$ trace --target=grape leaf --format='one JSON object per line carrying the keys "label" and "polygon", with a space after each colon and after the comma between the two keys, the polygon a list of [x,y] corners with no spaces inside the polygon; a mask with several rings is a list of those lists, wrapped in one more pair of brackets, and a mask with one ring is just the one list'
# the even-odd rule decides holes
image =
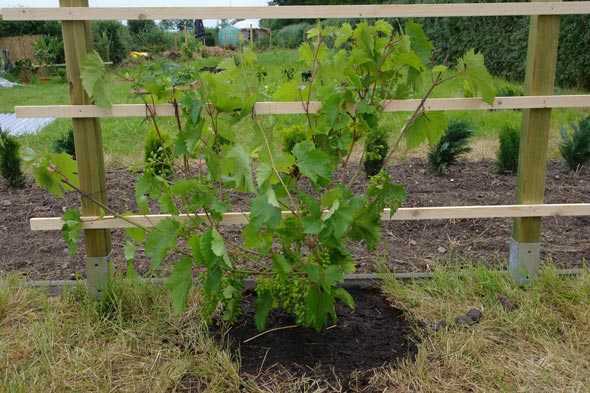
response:
{"label": "grape leaf", "polygon": [[79,181],[77,173],[77,166],[76,162],[72,157],[65,153],[50,153],[44,156],[40,157],[33,167],[33,175],[40,186],[46,189],[56,197],[62,197],[66,191],[70,191],[74,189],[62,181],[65,179],[74,187],[79,187]]}
{"label": "grape leaf", "polygon": [[281,210],[275,206],[270,204],[266,195],[262,194],[252,200],[250,215],[250,223],[257,228],[260,228],[265,225],[269,228],[275,228],[279,225],[281,218]]}
{"label": "grape leaf", "polygon": [[273,271],[281,278],[286,279],[288,274],[292,271],[292,267],[284,256],[280,254],[276,254],[272,256],[272,261]]}
{"label": "grape leaf", "polygon": [[216,256],[221,257],[225,257],[227,254],[223,237],[221,236],[217,230],[213,229],[212,228],[211,235],[212,233],[211,244],[211,249]]}
{"label": "grape leaf", "polygon": [[467,88],[471,90],[472,92],[481,94],[483,101],[491,104],[495,98],[496,92],[493,78],[485,66],[483,55],[471,49],[467,52],[458,60],[456,68],[459,77],[463,79],[467,84]]}
{"label": "grape leaf", "polygon": [[183,257],[175,263],[172,271],[166,282],[165,286],[170,290],[173,308],[175,312],[179,314],[183,312],[186,308],[188,295],[192,286],[192,259],[188,257]]}
{"label": "grape leaf", "polygon": [[405,26],[405,30],[406,34],[410,37],[411,47],[421,60],[423,64],[429,64],[432,54],[433,44],[423,30],[421,25],[411,20],[406,22]]}
{"label": "grape leaf", "polygon": [[330,294],[324,291],[319,287],[315,285],[312,285],[307,292],[305,299],[305,312],[306,324],[318,331],[319,331],[325,326],[330,318],[335,320],[334,299]]}
{"label": "grape leaf", "polygon": [[147,233],[145,244],[145,253],[151,260],[152,266],[156,267],[160,266],[162,262],[167,255],[176,245],[178,233],[181,225],[176,221],[172,219],[167,219],[158,223],[151,231]]}
{"label": "grape leaf", "polygon": [[352,37],[353,30],[350,24],[346,22],[342,24],[336,33],[336,37],[334,45],[337,48],[341,47],[344,44]]}
{"label": "grape leaf", "polygon": [[331,177],[333,169],[333,164],[331,158],[326,152],[317,149],[312,141],[304,141],[297,144],[293,149],[293,154],[295,155],[297,165],[303,175],[309,178],[313,183],[322,185],[328,183]]}
{"label": "grape leaf", "polygon": [[126,261],[130,261],[134,259],[136,251],[136,247],[134,243],[130,241],[126,241],[125,245],[124,246],[124,256]]}
{"label": "grape leaf", "polygon": [[255,320],[256,326],[259,331],[264,330],[266,325],[266,321],[271,310],[272,310],[273,300],[272,294],[269,290],[265,290],[261,291],[257,290],[256,305],[256,309]]}
{"label": "grape leaf", "polygon": [[419,116],[413,124],[409,126],[406,132],[406,144],[409,149],[412,149],[417,147],[424,142],[427,141],[432,145],[437,143],[443,134],[447,126],[447,119],[443,112],[428,112]]}
{"label": "grape leaf", "polygon": [[98,52],[94,51],[87,54],[82,61],[80,69],[80,75],[84,89],[89,96],[93,99],[97,106],[106,108],[110,108],[112,105],[112,93],[111,89],[112,83],[109,77],[104,64]]}
{"label": "grape leaf", "polygon": [[62,231],[63,237],[68,247],[69,254],[74,256],[77,251],[78,243],[82,230],[82,226],[80,214],[79,210],[75,209],[67,209],[63,217],[64,223],[62,227]]}
{"label": "grape leaf", "polygon": [[232,183],[238,191],[249,192],[253,192],[255,188],[252,175],[250,157],[242,145],[234,145],[227,153],[224,160],[222,162],[224,174],[223,179],[224,181]]}
{"label": "grape leaf", "polygon": [[346,305],[350,308],[353,309],[355,308],[355,302],[353,298],[347,290],[343,288],[336,288],[334,291],[334,297],[339,300],[340,300]]}
{"label": "grape leaf", "polygon": [[302,94],[300,83],[295,79],[286,82],[279,86],[273,95],[273,100],[278,101],[297,101],[301,100]]}

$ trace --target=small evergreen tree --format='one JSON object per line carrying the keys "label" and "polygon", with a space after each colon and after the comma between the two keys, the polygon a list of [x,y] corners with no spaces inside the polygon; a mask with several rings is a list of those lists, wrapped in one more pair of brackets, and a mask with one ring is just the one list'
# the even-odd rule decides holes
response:
{"label": "small evergreen tree", "polygon": [[25,183],[25,179],[21,169],[21,160],[19,152],[19,144],[14,137],[10,136],[7,132],[0,129],[0,173],[6,180],[10,187],[18,188],[23,187]]}
{"label": "small evergreen tree", "polygon": [[70,128],[68,132],[60,137],[56,140],[55,140],[53,144],[53,148],[54,152],[59,153],[66,153],[76,160],[75,150],[75,146],[73,129]]}
{"label": "small evergreen tree", "polygon": [[520,139],[520,134],[517,129],[506,125],[501,131],[499,135],[499,149],[497,153],[497,161],[496,161],[498,172],[504,174],[509,173],[513,174],[517,172],[518,168],[518,163]]}
{"label": "small evergreen tree", "polygon": [[429,163],[431,168],[436,174],[441,175],[452,165],[455,164],[460,156],[470,151],[469,140],[473,134],[473,130],[467,122],[461,121],[455,121],[450,123],[446,131],[437,144],[431,147],[428,156]]}
{"label": "small evergreen tree", "polygon": [[573,125],[573,132],[569,133],[565,128],[561,128],[561,143],[559,147],[561,155],[566,162],[570,170],[576,170],[580,168],[590,161],[590,116],[589,116],[579,122],[577,125]]}

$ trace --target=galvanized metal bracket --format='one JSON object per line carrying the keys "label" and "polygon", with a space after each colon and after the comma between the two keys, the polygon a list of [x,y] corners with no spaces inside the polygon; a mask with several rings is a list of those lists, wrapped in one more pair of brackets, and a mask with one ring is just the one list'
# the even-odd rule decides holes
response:
{"label": "galvanized metal bracket", "polygon": [[510,243],[509,264],[509,271],[512,277],[518,284],[523,285],[528,284],[536,278],[538,274],[540,263],[540,257],[541,243],[524,243],[511,239]]}

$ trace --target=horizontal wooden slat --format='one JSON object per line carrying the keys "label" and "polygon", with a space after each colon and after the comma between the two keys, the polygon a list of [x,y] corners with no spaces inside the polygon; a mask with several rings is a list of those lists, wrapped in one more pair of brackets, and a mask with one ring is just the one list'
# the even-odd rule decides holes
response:
{"label": "horizontal wooden slat", "polygon": [[78,7],[50,8],[2,8],[1,12],[4,20],[112,20],[175,19],[214,19],[235,18],[306,19],[329,18],[377,18],[400,17],[431,17],[543,15],[584,14],[590,13],[590,1],[569,1],[568,2],[512,3],[464,3],[442,4],[408,4],[362,5],[286,6],[228,7],[99,7],[86,8]]}
{"label": "horizontal wooden slat", "polygon": [[[428,111],[500,110],[534,108],[590,108],[590,95],[561,95],[557,96],[537,96],[497,97],[491,106],[478,98],[434,98],[427,101],[424,108]],[[15,106],[15,112],[17,117],[27,118],[46,117],[65,118],[120,117],[144,117],[146,113],[145,104],[118,104],[109,109],[97,107],[93,105],[58,105],[36,106]],[[299,114],[305,113],[303,102],[258,102],[255,106],[255,112],[260,115]],[[412,112],[418,107],[420,99],[407,99],[405,100],[388,100],[383,102],[385,112]],[[170,104],[159,104],[154,107],[158,116],[174,116],[174,107]],[[311,113],[317,112],[321,107],[321,102],[311,101],[309,109]]]}
{"label": "horizontal wooden slat", "polygon": [[[518,205],[470,206],[401,208],[391,217],[389,209],[385,209],[382,215],[382,221],[454,219],[496,218],[533,217],[562,216],[585,216],[590,215],[590,203],[580,203],[578,204],[552,204]],[[97,217],[82,217],[84,229],[116,229],[132,227],[131,223],[120,218],[106,216],[101,218]],[[64,220],[60,217],[51,217],[47,218],[30,218],[31,230],[41,231],[61,230]],[[132,215],[126,216],[127,220],[146,227],[151,227],[165,219],[172,217],[168,214],[156,214],[154,215]],[[249,212],[232,212],[224,214],[222,225],[242,225],[248,223]],[[179,215],[178,220],[188,220],[192,215]],[[283,211],[283,217],[289,216],[293,213],[288,211]]]}

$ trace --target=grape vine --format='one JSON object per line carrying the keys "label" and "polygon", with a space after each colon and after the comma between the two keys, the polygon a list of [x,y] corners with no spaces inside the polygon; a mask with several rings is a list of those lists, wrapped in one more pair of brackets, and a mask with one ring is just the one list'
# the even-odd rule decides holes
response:
{"label": "grape vine", "polygon": [[[238,316],[246,277],[256,278],[256,325],[263,330],[270,311],[279,308],[292,314],[297,324],[320,330],[336,319],[336,301],[354,308],[354,299],[340,286],[346,275],[356,270],[349,248],[350,241],[360,241],[371,250],[379,244],[381,233],[380,216],[386,207],[393,213],[406,199],[404,186],[393,183],[385,168],[402,147],[411,149],[423,143],[436,143],[446,126],[446,118],[441,112],[426,112],[425,104],[438,87],[452,80],[459,81],[465,90],[490,102],[495,96],[494,84],[481,55],[470,50],[452,66],[430,64],[432,45],[419,24],[410,21],[398,29],[383,21],[336,27],[318,26],[307,32],[307,40],[299,49],[299,59],[307,71],[304,80],[290,77],[274,91],[272,99],[300,102],[305,113],[297,124],[277,116],[258,116],[254,104],[265,96],[260,81],[266,73],[257,62],[256,53],[247,48],[220,63],[214,72],[198,71],[191,62],[184,65],[156,62],[144,66],[131,78],[144,103],[149,126],[163,139],[155,106],[158,102],[174,104],[176,130],[170,143],[174,157],[182,161],[182,169],[167,177],[146,169],[137,180],[135,194],[141,215],[150,213],[150,204],[156,203],[160,212],[172,215],[149,229],[135,224],[127,230],[124,258],[132,262],[139,247],[143,247],[155,271],[170,263],[172,270],[167,282],[176,311],[183,312],[190,289],[196,285],[202,293],[203,311],[208,318],[218,316],[232,323]],[[72,165],[64,155],[32,158],[38,182],[58,196],[69,189],[80,192]],[[241,233],[241,242],[224,237],[220,228],[224,214],[231,210],[230,192],[248,196],[250,216]],[[104,81],[106,77],[100,58],[94,53],[87,58],[82,74],[88,94],[100,105],[111,105]],[[335,171],[347,169],[355,150],[364,152],[360,160],[370,167],[367,191],[356,195],[350,187],[364,165],[344,183],[334,181]],[[401,129],[394,127],[384,111],[383,100],[421,97],[419,107],[407,118]],[[79,212],[68,212],[63,230],[69,245],[74,246],[81,233]],[[312,112],[311,101],[321,101],[320,111]],[[125,219],[124,215],[102,206],[106,213]],[[378,140],[378,149],[367,145]],[[181,220],[184,213],[194,214]]]}

